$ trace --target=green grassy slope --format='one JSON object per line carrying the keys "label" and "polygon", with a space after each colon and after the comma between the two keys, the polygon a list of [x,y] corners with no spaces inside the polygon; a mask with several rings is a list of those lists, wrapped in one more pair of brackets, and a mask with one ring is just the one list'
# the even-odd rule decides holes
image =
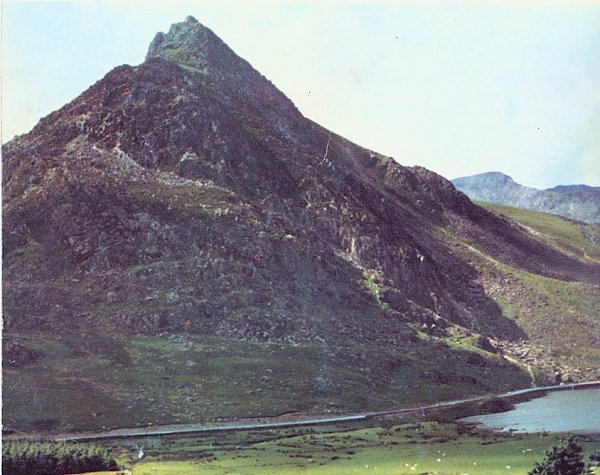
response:
{"label": "green grassy slope", "polygon": [[600,246],[589,237],[593,233],[598,233],[599,225],[591,225],[561,217],[556,215],[495,204],[482,202],[476,202],[477,204],[507,217],[526,227],[535,236],[569,254],[574,255],[585,261],[600,262]]}
{"label": "green grassy slope", "polygon": [[[498,261],[474,248],[470,243],[449,235],[444,235],[455,251],[473,263],[480,272],[480,280],[489,295],[499,304],[505,316],[512,318],[526,331],[530,342],[506,348],[525,365],[542,370],[545,375],[538,373],[542,381],[553,378],[556,372],[569,375],[575,379],[598,379],[598,362],[600,358],[600,286],[590,283],[554,279],[527,272]],[[548,214],[485,203],[478,203],[488,209],[502,214],[526,227],[532,236],[575,256],[583,262],[597,262],[600,257],[600,247],[593,239],[596,227]]]}

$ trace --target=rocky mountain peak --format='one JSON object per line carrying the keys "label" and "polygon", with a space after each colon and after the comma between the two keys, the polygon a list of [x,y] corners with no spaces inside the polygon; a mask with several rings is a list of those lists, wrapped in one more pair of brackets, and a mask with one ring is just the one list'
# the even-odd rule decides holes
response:
{"label": "rocky mountain peak", "polygon": [[472,176],[461,177],[453,179],[452,182],[456,187],[462,191],[465,189],[472,187],[479,187],[485,189],[492,187],[501,187],[508,189],[521,188],[521,185],[517,184],[511,177],[503,173],[496,171],[487,172]]}
{"label": "rocky mountain peak", "polygon": [[227,74],[242,73],[252,69],[250,65],[240,58],[211,30],[203,25],[192,16],[188,16],[183,22],[173,24],[167,33],[159,32],[151,43],[146,58],[146,62],[155,58],[162,58],[176,63],[180,65],[208,75],[220,77]]}
{"label": "rocky mountain peak", "polygon": [[490,171],[492,172],[487,172],[480,174],[481,178],[490,181],[505,183],[515,183],[512,177],[501,172],[495,171]]}
{"label": "rocky mountain peak", "polygon": [[[123,66],[116,68],[73,101],[41,121],[33,131],[3,146],[4,283],[12,290],[3,303],[6,327],[17,329],[43,321],[53,328],[68,328],[81,314],[134,333],[159,334],[188,322],[197,333],[260,341],[372,343],[399,348],[417,328],[436,333],[451,325],[497,337],[519,339],[525,335],[486,294],[474,265],[457,252],[462,239],[503,263],[521,265],[525,270],[559,278],[591,274],[598,270],[529,237],[523,229],[474,205],[445,179],[419,166],[412,169],[357,145],[303,117],[289,99],[207,28],[190,17],[154,38],[146,61],[138,67]],[[84,299],[78,296],[80,287],[96,293]],[[55,282],[62,282],[64,293],[57,295]]]}

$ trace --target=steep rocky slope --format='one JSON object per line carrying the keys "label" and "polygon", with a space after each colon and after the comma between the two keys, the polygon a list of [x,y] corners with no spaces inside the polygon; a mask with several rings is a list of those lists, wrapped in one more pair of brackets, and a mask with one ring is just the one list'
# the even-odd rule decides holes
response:
{"label": "steep rocky slope", "polygon": [[468,195],[471,199],[550,213],[590,223],[600,223],[600,187],[593,187],[585,185],[568,185],[542,190],[523,186],[517,183],[510,177],[498,172],[489,172],[471,176],[458,178],[451,181],[458,189]]}
{"label": "steep rocky slope", "polygon": [[[527,339],[527,334],[487,295],[475,264],[453,250],[454,240],[517,269],[558,280],[596,282],[600,267],[547,244],[506,218],[476,206],[445,179],[426,169],[403,167],[391,159],[362,148],[304,118],[290,100],[196,20],[190,17],[155,37],[143,65],[117,67],[72,102],[41,120],[31,132],[3,146],[3,235],[4,315],[8,346],[36,355],[35,362],[8,360],[6,403],[13,425],[37,428],[21,405],[24,393],[35,394],[41,407],[62,407],[60,426],[81,417],[74,427],[95,426],[58,396],[54,403],[40,395],[33,375],[46,370],[47,387],[61,388],[70,377],[75,395],[92,394],[124,424],[123,406],[167,422],[180,420],[166,402],[157,408],[143,406],[139,392],[177,399],[193,385],[206,387],[206,374],[190,381],[187,371],[161,387],[156,378],[145,379],[163,357],[165,372],[180,350],[209,355],[209,349],[239,341],[249,353],[273,344],[304,348],[312,355],[299,381],[313,378],[314,400],[289,383],[289,394],[278,394],[286,384],[261,386],[235,400],[232,384],[241,374],[219,381],[219,388],[202,396],[225,402],[211,413],[201,401],[187,415],[238,416],[252,413],[249,395],[260,389],[270,411],[317,407],[355,380],[355,401],[336,401],[337,410],[396,403],[407,398],[397,386],[403,380],[418,384],[426,378],[431,397],[523,385],[529,376],[492,352],[466,345],[454,349],[443,342],[448,337],[478,333],[499,341]],[[171,342],[183,337],[211,343],[172,349]],[[262,373],[271,356],[257,356],[253,375]],[[134,366],[139,390],[124,382]],[[156,348],[138,342],[142,336],[159,338]],[[107,357],[116,364],[117,375],[103,368]],[[59,358],[73,362],[62,374]],[[451,380],[463,382],[457,388],[448,388]],[[421,364],[427,354],[432,367]],[[160,351],[174,352],[171,360]]]}

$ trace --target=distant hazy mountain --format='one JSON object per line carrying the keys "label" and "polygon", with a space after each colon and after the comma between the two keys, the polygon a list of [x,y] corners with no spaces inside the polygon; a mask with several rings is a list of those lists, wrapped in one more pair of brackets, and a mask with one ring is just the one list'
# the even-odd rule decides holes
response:
{"label": "distant hazy mountain", "polygon": [[573,185],[562,185],[543,190],[523,186],[515,182],[511,177],[499,172],[488,172],[471,176],[458,178],[451,180],[456,188],[468,195],[471,199],[551,213],[590,223],[600,223],[600,187],[593,187],[581,184]]}

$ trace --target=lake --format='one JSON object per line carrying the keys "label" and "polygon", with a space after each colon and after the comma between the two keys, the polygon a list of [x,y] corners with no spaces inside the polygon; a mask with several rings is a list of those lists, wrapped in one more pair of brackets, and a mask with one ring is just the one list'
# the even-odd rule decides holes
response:
{"label": "lake", "polygon": [[600,433],[600,389],[588,389],[552,391],[548,395],[515,405],[513,410],[501,413],[473,416],[461,419],[461,421],[479,423],[485,427],[505,431],[512,430],[516,432],[565,432],[588,433]]}

